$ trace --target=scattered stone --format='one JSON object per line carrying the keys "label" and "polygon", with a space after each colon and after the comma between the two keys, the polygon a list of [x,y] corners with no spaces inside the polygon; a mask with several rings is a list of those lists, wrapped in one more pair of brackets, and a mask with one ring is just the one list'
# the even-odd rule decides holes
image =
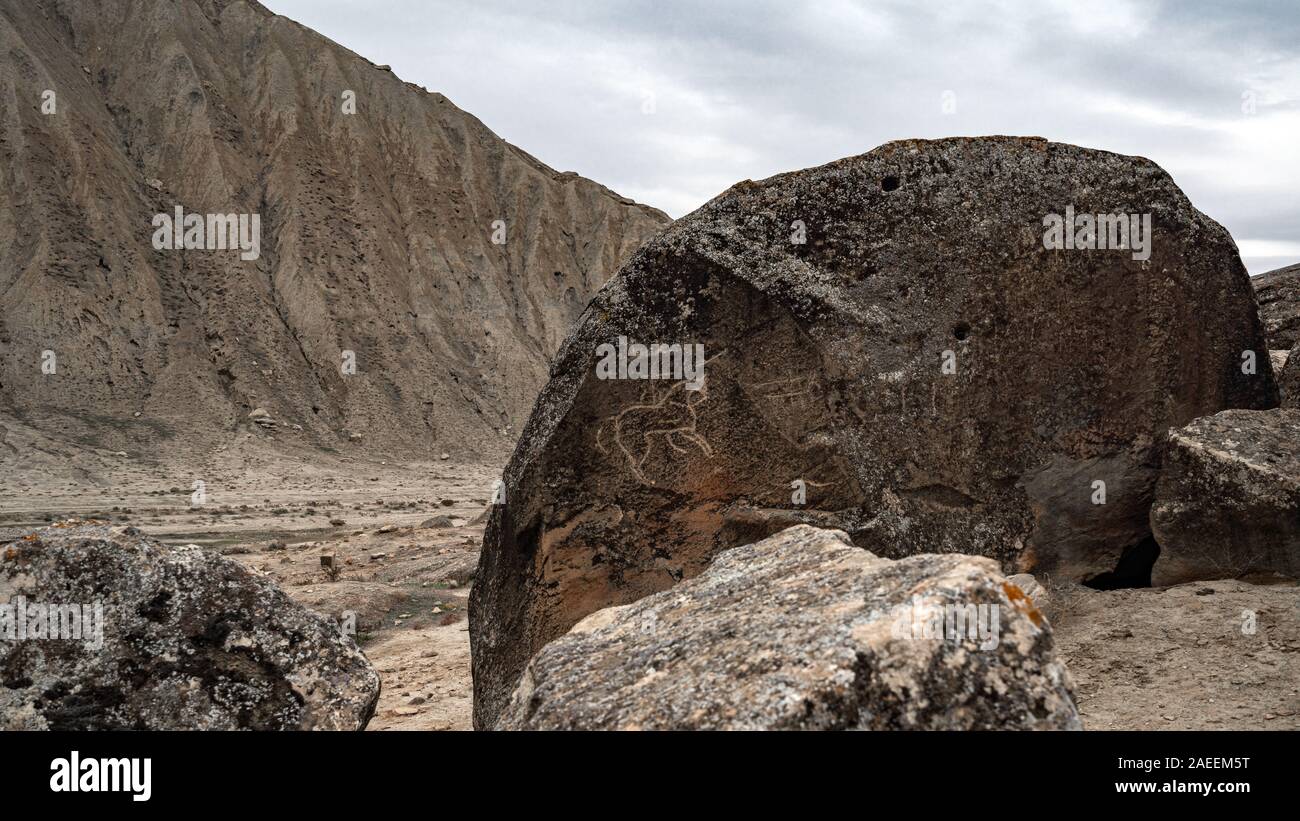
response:
{"label": "scattered stone", "polygon": [[450,528],[455,526],[452,519],[444,515],[440,515],[423,521],[420,526],[422,529],[443,528]]}
{"label": "scattered stone", "polygon": [[[1081,729],[1067,670],[1055,657],[1050,626],[1031,601],[999,574],[996,563],[986,558],[952,555],[922,555],[891,562],[850,544],[846,534],[799,525],[758,543],[724,551],[702,575],[632,604],[595,612],[536,654],[496,724],[496,729],[678,729],[872,729],[876,730]],[[931,639],[922,631],[936,613],[941,633]],[[963,630],[954,626],[957,610],[972,617]]]}
{"label": "scattered stone", "polygon": [[[889,558],[929,552],[985,555],[1014,571],[1076,583],[1120,573],[1122,559],[1150,551],[1148,517],[1166,430],[1226,408],[1274,408],[1279,396],[1266,359],[1254,374],[1242,373],[1242,351],[1268,351],[1248,276],[1229,233],[1194,207],[1163,170],[1148,160],[1029,138],[990,137],[895,141],[859,157],[735,186],[646,243],[595,297],[558,354],[504,477],[507,503],[489,513],[479,578],[471,592],[476,722],[490,727],[530,656],[594,609],[633,601],[699,574],[715,554],[802,522],[845,530],[857,544]],[[1046,249],[1044,219],[1068,209],[1077,214],[1151,214],[1150,259],[1134,250]],[[708,364],[661,379],[608,378],[644,344],[681,344]]]}
{"label": "scattered stone", "polygon": [[1193,581],[1264,576],[1300,577],[1300,408],[1259,411],[1231,410],[1198,419],[1186,427],[1171,432],[1151,515],[1151,528],[1161,551],[1152,571],[1152,584],[1163,586]]}
{"label": "scattered stone", "polygon": [[15,541],[0,553],[0,602],[77,603],[98,608],[93,619],[102,629],[102,635],[92,630],[89,615],[83,612],[83,638],[90,632],[94,640],[7,639],[0,633],[0,669],[4,670],[5,686],[0,688],[0,728],[64,730],[214,730],[363,729],[372,715],[381,689],[379,677],[356,645],[334,625],[289,599],[277,586],[231,561],[192,545],[171,548],[128,527],[57,524]]}

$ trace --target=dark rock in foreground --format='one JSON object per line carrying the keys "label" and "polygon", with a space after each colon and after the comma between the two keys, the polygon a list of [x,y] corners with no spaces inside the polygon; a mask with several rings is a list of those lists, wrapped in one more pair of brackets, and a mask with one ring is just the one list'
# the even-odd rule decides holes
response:
{"label": "dark rock in foreground", "polygon": [[1259,311],[1265,325],[1269,346],[1274,349],[1287,350],[1300,343],[1300,263],[1268,272],[1252,279],[1259,305]]}
{"label": "dark rock in foreground", "polygon": [[[21,626],[26,636],[10,633],[0,614],[0,728],[69,730],[168,729],[353,730],[363,729],[374,712],[380,690],[380,678],[360,650],[334,625],[292,601],[274,585],[233,562],[194,546],[170,547],[143,537],[133,528],[66,524],[50,526],[0,547],[0,606],[22,602],[34,614],[53,604],[63,607],[57,639],[38,632],[30,619]],[[76,641],[63,626],[75,623],[82,637]]]}
{"label": "dark rock in foreground", "polygon": [[[595,299],[563,347],[505,474],[507,503],[493,510],[470,610],[477,727],[491,727],[532,653],[596,609],[631,602],[700,573],[715,554],[802,522],[846,530],[855,543],[886,557],[955,552],[996,557],[1006,568],[1071,581],[1093,580],[1150,551],[1149,508],[1166,430],[1228,407],[1276,407],[1277,391],[1251,285],[1228,232],[1194,208],[1165,172],[1149,161],[1031,138],[997,138],[897,142],[829,165],[735,186],[643,247]],[[1045,220],[1067,213],[1149,215],[1149,252],[1045,248]],[[702,346],[705,373],[682,367],[665,379],[601,378],[635,375],[636,369],[610,368],[610,347],[633,358],[632,344]]]}
{"label": "dark rock in foreground", "polygon": [[[800,525],[755,544],[724,551],[702,575],[630,605],[600,610],[542,649],[531,662],[497,725],[497,729],[1080,729],[1067,671],[1053,655],[1051,628],[1025,594],[1000,575],[995,562],[966,555],[925,555],[890,562],[848,543],[846,534]],[[925,637],[932,616],[940,621],[935,637]]]}
{"label": "dark rock in foreground", "polygon": [[1275,575],[1300,579],[1300,410],[1277,409],[1265,411],[1227,411],[1204,418],[1169,434],[1169,443],[1151,514],[1151,527],[1161,551],[1152,571],[1152,584],[1171,585],[1190,581]]}

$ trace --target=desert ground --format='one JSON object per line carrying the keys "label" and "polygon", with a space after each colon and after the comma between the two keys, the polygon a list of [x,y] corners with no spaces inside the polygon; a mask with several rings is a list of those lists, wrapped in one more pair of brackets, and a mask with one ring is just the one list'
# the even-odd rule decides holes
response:
{"label": "desert ground", "polygon": [[[25,439],[11,423],[0,440],[22,444],[22,460],[11,448],[0,462],[0,530],[5,536],[69,518],[102,519],[134,526],[168,544],[196,544],[215,550],[274,580],[295,600],[338,621],[349,611],[355,614],[356,640],[379,671],[383,682],[381,700],[368,729],[470,729],[471,698],[466,603],[482,537],[481,519],[498,472],[493,467],[442,461],[400,464],[379,459],[271,453],[264,438],[251,433],[203,456],[201,470],[149,454],[97,450],[34,435]],[[202,505],[192,505],[193,482],[201,476],[207,497]],[[333,556],[337,577],[322,567],[321,556]]]}
{"label": "desert ground", "polygon": [[[466,606],[483,536],[483,516],[502,465],[439,460],[413,463],[353,456],[276,451],[263,435],[243,432],[221,448],[190,455],[199,470],[172,456],[100,450],[62,442],[11,424],[4,427],[8,449],[0,466],[0,533],[7,534],[70,518],[95,518],[127,523],[169,544],[198,544],[220,552],[275,581],[295,600],[334,620],[355,613],[356,640],[382,676],[383,690],[370,730],[466,730],[471,728],[471,671]],[[1046,580],[1049,598],[1044,608],[1054,627],[1058,649],[1075,682],[1079,706],[1086,729],[1300,729],[1300,586],[1224,580],[1160,588],[1101,591]],[[205,481],[205,504],[191,505],[194,479]],[[322,567],[321,556],[332,556],[337,575]]]}

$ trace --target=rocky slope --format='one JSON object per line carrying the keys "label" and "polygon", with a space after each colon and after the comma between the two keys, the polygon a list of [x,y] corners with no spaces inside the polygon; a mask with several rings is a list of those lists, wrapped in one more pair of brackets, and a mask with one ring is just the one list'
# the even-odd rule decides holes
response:
{"label": "rocky slope", "polygon": [[[501,139],[458,107],[250,0],[0,0],[0,372],[0,417],[90,445],[149,450],[224,438],[236,428],[308,447],[364,446],[472,455],[509,445],[545,377],[549,359],[591,296],[627,255],[669,220],[573,173],[559,173]],[[157,249],[154,218],[179,208],[192,215],[243,215],[261,220],[258,254],[215,248]],[[247,416],[260,406],[275,424],[252,425]]]}

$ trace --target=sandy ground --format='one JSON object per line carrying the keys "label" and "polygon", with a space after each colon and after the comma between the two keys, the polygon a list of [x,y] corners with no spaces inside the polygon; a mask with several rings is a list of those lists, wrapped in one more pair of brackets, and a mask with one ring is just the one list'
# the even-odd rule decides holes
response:
{"label": "sandy ground", "polygon": [[[252,436],[217,450],[163,458],[147,453],[105,452],[33,436],[12,427],[0,444],[0,532],[23,531],[74,515],[128,523],[169,544],[195,543],[213,549],[276,581],[293,599],[341,623],[355,623],[356,640],[382,675],[382,697],[368,729],[470,729],[472,704],[466,605],[481,543],[484,513],[499,475],[497,467],[443,461],[400,464],[355,456],[274,454]],[[195,479],[205,482],[202,505],[193,500]],[[337,575],[322,567],[322,556],[332,557]]]}
{"label": "sandy ground", "polygon": [[[196,543],[217,550],[278,582],[294,599],[335,620],[352,614],[358,642],[381,674],[384,689],[370,730],[471,728],[471,680],[466,605],[482,539],[481,516],[491,497],[498,467],[441,461],[415,464],[317,453],[278,454],[251,436],[212,451],[164,460],[151,454],[85,450],[11,428],[0,446],[0,531],[24,530],[74,514],[127,522],[168,543]],[[1079,587],[1052,588],[1046,610],[1055,629],[1057,647],[1073,677],[1087,729],[1300,729],[1300,586],[1220,581],[1162,589],[1095,591]],[[205,481],[203,505],[192,505],[193,479]],[[322,568],[322,556],[332,557],[337,576]]]}
{"label": "sandy ground", "polygon": [[1300,729],[1300,588],[1295,585],[1256,585],[1230,580],[1186,584],[1168,588],[1094,591],[1083,588],[1052,592],[1053,600],[1046,609],[1055,631],[1057,648],[1075,682],[1077,699],[1086,729]]}

